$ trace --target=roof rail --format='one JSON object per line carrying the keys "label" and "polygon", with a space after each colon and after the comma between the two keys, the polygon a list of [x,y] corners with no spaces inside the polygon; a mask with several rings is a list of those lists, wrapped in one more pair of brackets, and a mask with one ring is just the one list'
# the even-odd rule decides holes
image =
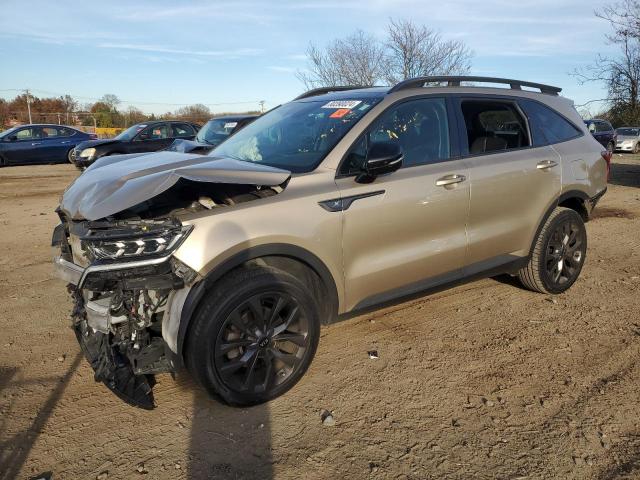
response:
{"label": "roof rail", "polygon": [[300,95],[293,99],[294,101],[306,98],[333,92],[343,91],[356,89],[367,88],[363,86],[330,86],[328,87],[322,87],[313,89],[306,92]]}
{"label": "roof rail", "polygon": [[413,88],[419,88],[423,87],[425,83],[439,83],[446,82],[448,86],[453,87],[460,86],[461,82],[495,83],[502,84],[509,84],[511,89],[518,90],[522,90],[522,87],[527,87],[539,89],[541,93],[553,95],[557,95],[561,92],[562,88],[542,84],[524,81],[509,79],[489,77],[471,76],[426,76],[408,79],[398,83],[387,92],[392,93],[398,91]]}

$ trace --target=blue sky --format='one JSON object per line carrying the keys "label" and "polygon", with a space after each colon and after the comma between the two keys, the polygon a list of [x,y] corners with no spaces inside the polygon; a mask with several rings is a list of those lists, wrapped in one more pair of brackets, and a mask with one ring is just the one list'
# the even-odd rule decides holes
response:
{"label": "blue sky", "polygon": [[444,37],[464,40],[473,51],[472,74],[517,78],[562,86],[564,94],[579,104],[604,97],[605,93],[599,85],[580,86],[569,74],[573,69],[590,63],[597,53],[608,53],[612,48],[603,40],[609,26],[592,13],[604,3],[590,0],[460,0],[433,2],[427,0],[257,1],[188,1],[138,0],[134,2],[3,0],[0,6],[0,97],[14,97],[16,89],[31,88],[37,96],[68,93],[87,103],[107,93],[115,93],[125,104],[132,104],[146,112],[166,112],[185,104],[202,103],[217,111],[256,109],[258,100],[265,100],[267,108],[289,100],[305,89],[295,76],[295,70],[305,68],[305,51],[310,41],[322,45],[337,37],[345,36],[359,28],[383,38],[388,17],[410,19],[439,30]]}

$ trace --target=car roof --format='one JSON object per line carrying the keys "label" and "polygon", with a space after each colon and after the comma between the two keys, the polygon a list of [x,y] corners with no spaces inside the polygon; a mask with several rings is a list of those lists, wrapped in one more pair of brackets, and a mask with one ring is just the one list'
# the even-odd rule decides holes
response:
{"label": "car roof", "polygon": [[11,128],[33,127],[54,127],[69,128],[78,130],[77,129],[77,128],[73,126],[56,124],[40,123],[36,123],[34,124],[29,124],[17,125]]}
{"label": "car roof", "polygon": [[371,87],[348,89],[350,90],[333,91],[317,95],[310,96],[303,98],[295,99],[296,102],[308,102],[325,101],[368,98],[383,98],[389,91],[390,87],[386,86],[381,87]]}
{"label": "car roof", "polygon": [[216,120],[227,120],[229,121],[242,120],[250,118],[256,118],[260,116],[261,115],[255,114],[247,114],[245,115],[224,115],[210,118],[209,121]]}

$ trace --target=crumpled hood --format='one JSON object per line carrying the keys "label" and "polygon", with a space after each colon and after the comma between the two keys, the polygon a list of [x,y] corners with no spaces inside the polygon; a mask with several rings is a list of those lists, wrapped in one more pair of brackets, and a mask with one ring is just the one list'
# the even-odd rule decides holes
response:
{"label": "crumpled hood", "polygon": [[198,182],[275,186],[284,183],[292,174],[288,171],[264,165],[225,158],[162,151],[152,153],[111,156],[100,159],[77,178],[64,192],[60,206],[63,212],[75,220],[97,220],[120,212],[152,198],[169,189],[181,178]]}
{"label": "crumpled hood", "polygon": [[165,151],[169,151],[187,153],[197,150],[200,154],[207,153],[212,150],[217,146],[192,140],[176,139]]}

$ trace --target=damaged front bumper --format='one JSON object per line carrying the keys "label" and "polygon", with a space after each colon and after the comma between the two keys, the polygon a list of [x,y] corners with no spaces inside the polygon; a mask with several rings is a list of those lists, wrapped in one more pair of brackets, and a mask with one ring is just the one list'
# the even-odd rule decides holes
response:
{"label": "damaged front bumper", "polygon": [[174,373],[180,364],[177,354],[177,335],[182,305],[191,287],[198,279],[198,274],[169,254],[146,259],[104,263],[92,262],[82,266],[77,263],[79,242],[70,241],[69,225],[64,223],[55,228],[52,240],[54,269],[56,276],[66,281],[74,302],[72,314],[72,326],[82,350],[95,372],[95,380],[102,382],[117,395],[130,404],[147,409],[154,408],[152,388],[155,382],[155,373]]}

